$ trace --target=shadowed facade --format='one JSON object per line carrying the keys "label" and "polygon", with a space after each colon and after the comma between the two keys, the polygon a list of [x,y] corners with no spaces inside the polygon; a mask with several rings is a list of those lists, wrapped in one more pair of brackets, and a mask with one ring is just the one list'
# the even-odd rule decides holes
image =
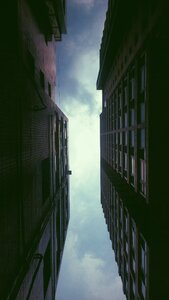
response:
{"label": "shadowed facade", "polygon": [[168,54],[169,30],[167,1],[120,1],[109,1],[100,52],[100,68],[97,81],[97,88],[102,90],[102,112],[100,116],[101,169],[101,200],[105,217],[123,284],[124,293],[128,299],[165,299],[168,294],[167,284],[169,277],[166,265],[167,260],[168,238],[167,228],[168,224],[168,196],[167,179],[165,166],[167,159],[167,110],[165,104],[165,100],[168,93],[168,73],[169,61]]}
{"label": "shadowed facade", "polygon": [[1,26],[0,62],[1,66],[0,103],[0,201],[0,299],[33,299],[55,299],[55,292],[69,219],[69,184],[68,177],[69,173],[68,154],[68,120],[55,103],[56,65],[56,41],[61,40],[61,34],[66,32],[65,18],[66,10],[65,1],[46,1],[16,0],[9,4],[5,2],[0,14],[8,18]]}

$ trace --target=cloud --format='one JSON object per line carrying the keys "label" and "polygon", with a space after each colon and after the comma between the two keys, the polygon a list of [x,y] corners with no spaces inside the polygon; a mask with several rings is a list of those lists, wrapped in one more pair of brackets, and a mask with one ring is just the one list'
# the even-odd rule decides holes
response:
{"label": "cloud", "polygon": [[93,8],[95,1],[96,0],[73,0],[73,4],[83,6],[87,8],[88,9],[89,9]]}
{"label": "cloud", "polygon": [[[70,16],[71,21],[70,24],[70,34],[67,35],[63,43],[60,44],[58,50],[58,67],[57,96],[56,95],[57,101],[63,110],[65,109],[62,103],[70,103],[70,101],[83,103],[87,105],[90,112],[99,114],[101,107],[101,95],[100,91],[96,91],[96,83],[99,67],[99,61],[98,57],[101,38],[101,34],[103,27],[104,14],[101,11],[101,7],[99,7],[98,2],[99,2],[101,6],[106,6],[101,3],[104,1],[95,1],[95,8],[91,10],[91,13],[87,15],[80,10],[78,6],[71,10],[72,12]],[[79,1],[82,5],[83,2]],[[95,15],[93,16],[93,10]]]}
{"label": "cloud", "polygon": [[117,266],[113,258],[113,253],[100,202],[100,164],[99,141],[99,115],[101,108],[101,93],[96,90],[96,82],[98,71],[98,56],[103,26],[104,12],[108,1],[102,0],[73,0],[68,2],[68,11],[69,15],[68,26],[68,34],[59,46],[58,72],[57,101],[69,119],[69,148],[70,168],[72,171],[70,186],[70,197],[71,211],[69,228],[62,263],[56,298],[58,300],[78,299],[85,300],[108,300],[113,298],[115,300],[123,300],[122,286],[120,278],[118,275]]}
{"label": "cloud", "polygon": [[92,253],[86,252],[83,257],[79,258],[76,253],[77,253],[76,249],[78,241],[78,235],[70,233],[68,239],[66,252],[65,250],[64,261],[62,267],[66,269],[66,278],[64,278],[66,287],[66,289],[59,285],[57,293],[57,299],[62,300],[68,300],[73,293],[73,300],[79,299],[88,300],[88,299],[99,300],[108,300],[112,299],[118,300],[122,300],[124,299],[120,291],[121,289],[121,282],[119,277],[112,272],[107,272],[107,269],[105,265],[105,261],[96,256]]}

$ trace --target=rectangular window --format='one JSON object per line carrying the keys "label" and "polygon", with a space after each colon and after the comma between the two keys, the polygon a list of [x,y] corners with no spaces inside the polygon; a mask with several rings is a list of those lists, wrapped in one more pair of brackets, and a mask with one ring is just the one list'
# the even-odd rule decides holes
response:
{"label": "rectangular window", "polygon": [[132,256],[132,267],[134,274],[136,271],[136,264],[134,256]]}
{"label": "rectangular window", "polygon": [[125,250],[128,255],[128,243],[126,239],[125,241]]}
{"label": "rectangular window", "polygon": [[48,94],[50,98],[51,96],[51,86],[49,82],[48,84]]}
{"label": "rectangular window", "polygon": [[127,85],[125,85],[124,88],[124,106],[127,106]]}
{"label": "rectangular window", "polygon": [[135,119],[135,116],[134,109],[130,109],[130,126],[133,126],[135,122],[134,117]]}
{"label": "rectangular window", "polygon": [[49,281],[51,274],[51,246],[49,241],[45,254],[44,255],[44,259],[43,276],[43,281],[44,293],[44,297],[46,294],[47,290],[49,282]]}
{"label": "rectangular window", "polygon": [[126,130],[124,133],[124,145],[127,146],[128,134],[128,132]]}
{"label": "rectangular window", "polygon": [[134,228],[132,225],[131,234],[131,244],[133,249],[135,249],[135,245],[136,233]]}
{"label": "rectangular window", "polygon": [[140,160],[140,190],[145,196],[146,192],[146,164],[145,160],[141,159]]}
{"label": "rectangular window", "polygon": [[144,149],[145,147],[145,129],[141,129],[140,132],[140,146],[139,144],[140,148],[140,149]]}
{"label": "rectangular window", "polygon": [[135,80],[136,79],[132,78],[131,83],[131,100],[134,100],[135,96]]}
{"label": "rectangular window", "polygon": [[50,194],[50,162],[49,158],[47,158],[42,161],[42,198],[44,203],[45,201],[49,196]]}
{"label": "rectangular window", "polygon": [[118,145],[118,133],[116,133],[116,145]]}
{"label": "rectangular window", "polygon": [[34,77],[35,71],[35,61],[33,56],[28,50],[27,55],[27,61],[29,70],[32,76]]}
{"label": "rectangular window", "polygon": [[127,112],[125,112],[124,117],[124,127],[126,128],[128,126],[127,121]]}
{"label": "rectangular window", "polygon": [[134,147],[134,131],[133,129],[130,133],[130,147]]}
{"label": "rectangular window", "polygon": [[127,153],[124,153],[124,170],[128,171],[127,170]]}
{"label": "rectangular window", "polygon": [[141,91],[144,91],[145,87],[145,65],[143,65],[141,66],[140,75],[140,85]]}
{"label": "rectangular window", "polygon": [[119,99],[119,110],[123,109],[122,108],[122,97],[121,88],[119,88],[118,101]]}
{"label": "rectangular window", "polygon": [[146,290],[144,282],[142,280],[141,285],[141,291],[142,295],[144,298],[145,300],[146,296]]}
{"label": "rectangular window", "polygon": [[43,89],[45,88],[45,79],[44,74],[40,69],[40,84]]}
{"label": "rectangular window", "polygon": [[122,132],[120,132],[120,145],[122,145]]}
{"label": "rectangular window", "polygon": [[130,170],[131,176],[134,176],[135,174],[135,160],[134,156],[131,156],[130,163]]}
{"label": "rectangular window", "polygon": [[125,212],[124,219],[124,229],[127,236],[128,233],[128,218],[126,213]]}
{"label": "rectangular window", "polygon": [[140,123],[144,123],[145,121],[145,103],[144,102],[140,104]]}
{"label": "rectangular window", "polygon": [[122,152],[120,150],[119,155],[119,163],[121,169],[122,166]]}
{"label": "rectangular window", "polygon": [[145,90],[146,84],[146,73],[145,60],[145,56],[143,56],[143,58],[142,56],[140,60],[139,75],[139,83],[140,91],[142,94]]}
{"label": "rectangular window", "polygon": [[119,119],[119,128],[122,128],[122,116],[120,114]]}
{"label": "rectangular window", "polygon": [[134,74],[134,67],[130,74],[129,89],[129,97],[131,101],[135,99],[135,86],[136,86]]}
{"label": "rectangular window", "polygon": [[136,286],[134,280],[131,279],[132,291],[132,292],[135,297],[136,291]]}

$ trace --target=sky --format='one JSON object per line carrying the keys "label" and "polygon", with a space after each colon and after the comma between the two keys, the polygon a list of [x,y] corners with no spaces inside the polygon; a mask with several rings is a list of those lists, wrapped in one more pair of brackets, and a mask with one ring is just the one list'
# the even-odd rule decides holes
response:
{"label": "sky", "polygon": [[56,101],[59,106],[67,116],[69,120],[69,162],[72,173],[70,180],[70,219],[57,289],[56,300],[125,300],[122,290],[122,284],[118,272],[115,260],[100,201],[100,182],[99,115],[101,111],[101,91],[96,91],[96,83],[99,66],[99,52],[107,5],[107,0],[72,0],[67,2],[67,35],[63,36],[62,42],[57,45],[57,88]]}

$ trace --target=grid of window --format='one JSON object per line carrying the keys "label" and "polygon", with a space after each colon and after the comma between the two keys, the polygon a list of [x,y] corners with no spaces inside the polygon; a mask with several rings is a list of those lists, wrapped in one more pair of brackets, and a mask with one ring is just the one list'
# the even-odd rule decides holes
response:
{"label": "grid of window", "polygon": [[[120,173],[123,178],[145,197],[146,195],[146,170],[147,166],[146,161],[146,55],[144,54],[137,59],[134,64],[131,65],[127,73],[121,80],[118,86],[113,92],[110,97],[107,97],[107,105],[102,114],[101,122],[107,118],[104,122],[106,126],[101,131],[101,155],[113,168],[116,172]],[[103,125],[101,125],[102,129]]]}
{"label": "grid of window", "polygon": [[148,249],[147,244],[143,236],[140,232],[133,218],[129,214],[129,212],[120,196],[111,182],[105,171],[101,168],[102,205],[110,237],[115,254],[115,258],[118,264],[119,269],[119,273],[122,279],[123,284],[123,288],[126,295],[130,299],[139,293],[140,299],[147,299],[147,289],[148,267],[147,269],[148,259],[147,255]]}

